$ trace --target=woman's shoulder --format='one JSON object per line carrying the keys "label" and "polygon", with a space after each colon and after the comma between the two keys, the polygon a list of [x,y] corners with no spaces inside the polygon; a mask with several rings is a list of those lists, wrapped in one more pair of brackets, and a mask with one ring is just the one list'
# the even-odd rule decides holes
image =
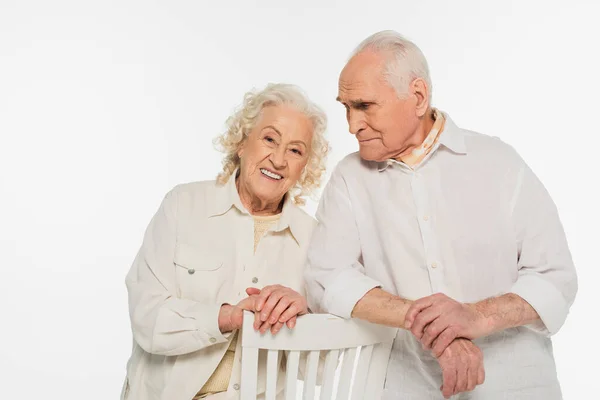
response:
{"label": "woman's shoulder", "polygon": [[191,196],[202,195],[206,193],[214,193],[218,188],[216,180],[206,180],[204,181],[196,181],[184,183],[177,184],[171,191],[179,195],[186,195]]}
{"label": "woman's shoulder", "polygon": [[299,235],[302,236],[302,240],[309,240],[315,227],[317,226],[317,220],[303,209],[301,206],[295,204],[291,204],[292,210],[293,208],[291,225],[295,235]]}
{"label": "woman's shoulder", "polygon": [[175,186],[167,193],[166,198],[175,204],[180,215],[188,214],[188,212],[193,212],[204,211],[211,207],[215,200],[217,193],[221,187],[217,183],[215,180],[207,180],[205,181],[196,181],[184,183],[181,183]]}

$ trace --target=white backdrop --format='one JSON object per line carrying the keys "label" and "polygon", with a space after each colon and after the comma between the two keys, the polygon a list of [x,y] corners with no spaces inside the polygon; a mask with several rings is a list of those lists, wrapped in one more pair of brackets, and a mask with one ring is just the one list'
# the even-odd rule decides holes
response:
{"label": "white backdrop", "polygon": [[[117,399],[131,345],[124,277],[141,242],[143,231],[166,191],[177,183],[214,178],[220,167],[220,157],[210,141],[223,130],[225,120],[248,89],[277,81],[296,83],[325,108],[330,118],[331,166],[358,147],[346,127],[343,108],[335,102],[338,74],[352,48],[368,35],[381,29],[395,29],[416,42],[429,60],[434,84],[434,104],[449,113],[459,126],[498,136],[514,146],[542,179],[559,208],[580,277],[580,292],[566,324],[553,343],[565,399],[591,398],[597,389],[598,331],[598,284],[597,229],[600,224],[597,152],[599,128],[597,120],[599,83],[597,52],[599,3],[595,1],[372,1],[142,1],[46,1],[0,0],[0,391],[2,399]],[[312,200],[306,209],[313,214],[317,203]]]}

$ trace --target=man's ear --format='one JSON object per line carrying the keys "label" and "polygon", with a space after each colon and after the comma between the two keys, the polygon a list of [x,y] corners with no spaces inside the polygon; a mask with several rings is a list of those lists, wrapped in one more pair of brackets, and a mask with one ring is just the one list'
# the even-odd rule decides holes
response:
{"label": "man's ear", "polygon": [[429,89],[424,79],[420,78],[416,78],[411,82],[410,87],[411,94],[415,97],[416,101],[416,111],[417,117],[423,117],[426,113],[429,108]]}

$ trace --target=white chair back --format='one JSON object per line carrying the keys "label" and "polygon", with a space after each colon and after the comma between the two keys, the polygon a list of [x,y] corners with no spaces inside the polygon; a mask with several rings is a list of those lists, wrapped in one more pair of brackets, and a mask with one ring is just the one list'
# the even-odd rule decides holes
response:
{"label": "white chair back", "polygon": [[[328,314],[310,314],[298,318],[296,326],[291,331],[285,327],[274,337],[269,331],[263,335],[253,329],[254,315],[245,311],[242,333],[242,357],[241,400],[255,400],[257,393],[258,349],[268,350],[265,400],[276,400],[276,384],[278,376],[279,351],[288,351],[285,382],[285,400],[293,400],[297,398],[297,382],[301,353],[306,352],[307,358],[304,379],[303,400],[314,400],[316,391],[318,366],[321,355],[325,359],[319,400],[332,400],[335,392],[337,400],[376,400],[381,398],[391,348],[397,329],[374,324],[355,319],[347,320]],[[343,357],[338,382],[334,388],[336,370],[341,354]]]}

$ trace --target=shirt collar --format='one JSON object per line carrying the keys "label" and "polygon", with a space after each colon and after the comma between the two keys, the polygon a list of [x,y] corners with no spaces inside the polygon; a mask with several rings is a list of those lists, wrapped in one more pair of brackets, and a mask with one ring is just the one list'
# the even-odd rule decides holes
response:
{"label": "shirt collar", "polygon": [[[281,232],[288,230],[294,239],[299,245],[305,241],[310,235],[308,228],[306,223],[302,223],[302,219],[307,217],[299,207],[293,202],[291,193],[286,193],[284,201],[281,216],[273,230],[275,232]],[[242,214],[251,215],[242,204],[236,187],[235,180],[238,170],[236,170],[229,178],[227,182],[221,186],[217,186],[214,201],[208,211],[208,217],[214,217],[224,215],[234,207]]]}
{"label": "shirt collar", "polygon": [[447,113],[443,113],[446,119],[444,128],[439,138],[439,143],[447,148],[453,152],[459,154],[467,154],[467,149],[465,141],[465,135],[463,131],[451,120]]}
{"label": "shirt collar", "polygon": [[297,206],[293,203],[291,194],[287,193],[285,198],[281,216],[273,230],[275,232],[283,232],[288,230],[298,245],[301,245],[310,234],[306,228],[306,224],[302,224],[300,220],[303,216],[299,214],[304,212]]}
{"label": "shirt collar", "polygon": [[238,170],[236,170],[229,178],[227,182],[223,185],[217,185],[214,200],[208,210],[208,216],[211,217],[223,215],[229,211],[233,206],[243,213],[249,214],[248,213],[242,204],[235,183],[235,179]]}
{"label": "shirt collar", "polygon": [[[443,131],[439,135],[438,144],[447,148],[451,151],[457,154],[467,154],[467,150],[463,131],[453,122],[447,113],[443,112],[442,113],[445,119]],[[402,164],[395,159],[391,159],[378,163],[378,170],[381,172],[387,169],[391,164]],[[439,146],[437,146],[433,149],[432,153],[436,151]]]}

